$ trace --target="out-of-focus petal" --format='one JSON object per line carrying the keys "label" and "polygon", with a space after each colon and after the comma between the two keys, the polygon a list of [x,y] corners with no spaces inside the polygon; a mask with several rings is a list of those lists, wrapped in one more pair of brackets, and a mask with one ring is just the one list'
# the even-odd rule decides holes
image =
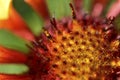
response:
{"label": "out-of-focus petal", "polygon": [[8,17],[9,7],[11,0],[0,0],[0,19],[7,19]]}
{"label": "out-of-focus petal", "polygon": [[3,75],[5,74],[0,74],[0,80],[31,80],[33,79],[28,76],[24,75],[25,76],[21,75],[5,75],[7,74]]}
{"label": "out-of-focus petal", "polygon": [[26,0],[26,2],[32,6],[43,18],[49,18],[49,15],[48,10],[46,6],[45,0]]}
{"label": "out-of-focus petal", "polygon": [[75,8],[77,11],[80,11],[82,7],[82,1],[84,0],[73,0]]}
{"label": "out-of-focus petal", "polygon": [[103,5],[104,7],[108,2],[110,0],[94,0],[94,4],[99,3]]}
{"label": "out-of-focus petal", "polygon": [[26,40],[29,41],[33,41],[34,40],[34,36],[33,35],[29,30],[24,29],[22,30],[14,30],[14,33]]}
{"label": "out-of-focus petal", "polygon": [[12,50],[6,48],[0,47],[0,63],[5,63],[3,62],[8,63],[13,63],[11,62],[19,63],[26,62],[27,59],[25,55],[19,52]]}
{"label": "out-of-focus petal", "polygon": [[109,0],[94,0],[93,3],[93,8],[92,15],[96,17],[100,16],[106,6],[106,4],[107,4]]}
{"label": "out-of-focus petal", "polygon": [[116,2],[111,6],[109,11],[108,12],[107,17],[111,17],[112,16],[116,17],[120,12],[120,0],[119,0]]}
{"label": "out-of-focus petal", "polygon": [[92,13],[92,16],[96,17],[100,16],[101,13],[103,9],[103,5],[99,3],[96,3],[94,6]]}
{"label": "out-of-focus petal", "polygon": [[[12,6],[12,5],[11,3],[9,10],[9,15],[8,19],[4,20],[1,20],[0,18],[0,28],[8,29],[15,33],[17,35],[25,39],[29,40],[33,40],[34,38],[32,34],[28,28],[27,27],[27,26],[20,16],[14,9]],[[27,35],[29,37],[24,36]],[[22,33],[22,34],[21,35],[21,33]],[[24,32],[24,35],[23,34]]]}
{"label": "out-of-focus petal", "polygon": [[5,28],[13,30],[19,29],[19,30],[23,29],[27,29],[27,27],[23,20],[22,19],[19,15],[14,9],[11,4],[10,6],[9,15],[8,19],[4,20],[0,20],[0,28]]}

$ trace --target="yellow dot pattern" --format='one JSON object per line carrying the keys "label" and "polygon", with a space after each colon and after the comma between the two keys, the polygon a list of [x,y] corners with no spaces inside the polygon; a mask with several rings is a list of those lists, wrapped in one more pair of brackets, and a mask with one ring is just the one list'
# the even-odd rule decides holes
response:
{"label": "yellow dot pattern", "polygon": [[84,26],[81,26],[78,22],[74,20],[71,25],[72,27],[71,32],[62,31],[61,35],[57,32],[55,41],[51,42],[52,46],[52,48],[50,45],[50,52],[53,56],[51,59],[50,63],[51,65],[51,69],[57,77],[61,79],[62,80],[104,80],[109,79],[108,75],[114,72],[113,69],[120,66],[120,59],[113,56],[114,53],[116,52],[120,53],[120,52],[117,51],[119,47],[117,46],[120,44],[119,41],[116,40],[112,42],[109,42],[109,41],[105,39],[106,33],[102,31],[102,28],[98,28],[96,29],[91,25],[87,26],[87,28],[83,29]]}

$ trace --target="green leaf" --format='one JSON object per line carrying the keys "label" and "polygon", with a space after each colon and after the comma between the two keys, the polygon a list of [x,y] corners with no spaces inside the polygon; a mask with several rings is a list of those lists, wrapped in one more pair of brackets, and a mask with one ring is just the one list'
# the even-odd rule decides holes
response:
{"label": "green leaf", "polygon": [[42,28],[44,23],[42,18],[31,8],[28,4],[23,1],[25,0],[13,0],[13,2],[12,2],[14,7],[19,14],[20,14],[27,24],[28,26],[35,35],[38,36],[42,30]]}
{"label": "green leaf", "polygon": [[17,74],[17,75],[26,73],[29,69],[28,66],[27,66],[24,64],[6,64],[2,63],[1,65],[0,63],[0,73],[7,74]]}
{"label": "green leaf", "polygon": [[92,9],[92,5],[93,1],[91,0],[83,0],[83,8],[86,13],[90,13],[91,9]]}
{"label": "green leaf", "polygon": [[115,22],[114,20],[116,27],[116,28],[119,34],[120,34],[120,15],[119,15],[115,18]]}
{"label": "green leaf", "polygon": [[72,15],[72,14],[69,4],[71,1],[72,0],[46,0],[46,2],[48,6],[49,11],[51,16],[53,16],[58,19],[63,18],[63,17]]}
{"label": "green leaf", "polygon": [[18,37],[11,32],[7,30],[3,29],[0,29],[0,45],[7,48],[20,51],[24,53],[28,53],[29,52],[29,48],[26,46],[27,42],[26,42],[22,39],[19,37]]}

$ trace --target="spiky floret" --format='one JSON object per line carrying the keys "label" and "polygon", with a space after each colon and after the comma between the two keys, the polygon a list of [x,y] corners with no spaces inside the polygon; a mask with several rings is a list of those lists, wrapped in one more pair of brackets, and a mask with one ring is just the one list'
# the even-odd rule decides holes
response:
{"label": "spiky floret", "polygon": [[41,35],[36,42],[33,42],[34,48],[34,53],[38,53],[37,55],[35,54],[35,59],[33,59],[35,64],[35,68],[34,67],[30,68],[38,75],[35,79],[38,77],[42,79],[40,75],[44,73],[45,74],[49,76],[50,77],[46,80],[51,80],[57,78],[61,80],[115,80],[119,74],[120,66],[120,41],[117,37],[118,34],[114,28],[113,19],[106,19],[94,18],[88,15],[85,15],[81,17],[82,18],[76,16],[74,12],[73,11],[74,14],[73,19],[69,18],[70,19],[65,18],[60,21],[56,21],[54,17],[50,22],[50,25],[47,24],[47,27]]}

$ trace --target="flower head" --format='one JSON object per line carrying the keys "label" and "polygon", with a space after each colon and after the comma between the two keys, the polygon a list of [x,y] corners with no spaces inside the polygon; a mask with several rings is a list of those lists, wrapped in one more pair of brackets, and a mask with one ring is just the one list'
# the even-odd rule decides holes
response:
{"label": "flower head", "polygon": [[[119,5],[120,4],[112,2],[102,0],[93,1],[94,6],[92,10],[91,6],[92,1],[88,0],[76,0],[72,3],[73,2],[69,0],[63,1],[65,0],[57,0],[49,1],[51,0],[46,0],[46,4],[43,0],[36,1],[26,0],[26,2],[19,0],[18,1],[12,0],[12,6],[15,10],[22,18],[24,20],[25,26],[21,28],[21,27],[15,29],[11,26],[16,26],[14,25],[10,25],[12,28],[8,28],[15,33],[21,37],[25,39],[25,40],[19,38],[14,35],[9,31],[1,29],[0,44],[6,48],[1,47],[0,50],[4,53],[0,53],[1,61],[0,59],[1,64],[1,68],[7,66],[8,70],[15,68],[19,71],[10,71],[0,70],[0,78],[4,80],[21,80],[19,79],[26,80],[116,80],[119,78],[120,64],[120,39],[119,34],[116,29],[116,26],[114,16],[116,17],[119,12],[119,6],[117,6],[115,10],[113,10],[118,13],[114,13],[110,11],[115,7],[114,4]],[[107,2],[110,4],[114,3],[109,11],[107,8],[104,12],[103,8]],[[10,35],[10,41],[15,40],[14,44],[7,41],[3,35]],[[106,10],[110,13],[106,15],[109,18],[104,18],[100,16],[102,12],[105,13]],[[43,4],[45,9],[39,6],[35,4]],[[41,16],[38,16],[34,10],[35,9]],[[25,8],[21,8],[19,4],[23,4],[21,5]],[[50,19],[51,14],[55,16]],[[18,58],[13,60],[13,57],[18,57]],[[21,54],[21,52],[26,53],[28,54]],[[48,15],[48,8],[50,15]],[[60,5],[58,7],[58,1]],[[45,26],[42,29],[41,26]],[[29,7],[31,6],[34,7],[33,8]],[[2,43],[1,41],[6,41]],[[20,52],[14,51],[17,50]],[[28,30],[27,25],[29,28]],[[10,49],[15,49],[11,50]]]}

